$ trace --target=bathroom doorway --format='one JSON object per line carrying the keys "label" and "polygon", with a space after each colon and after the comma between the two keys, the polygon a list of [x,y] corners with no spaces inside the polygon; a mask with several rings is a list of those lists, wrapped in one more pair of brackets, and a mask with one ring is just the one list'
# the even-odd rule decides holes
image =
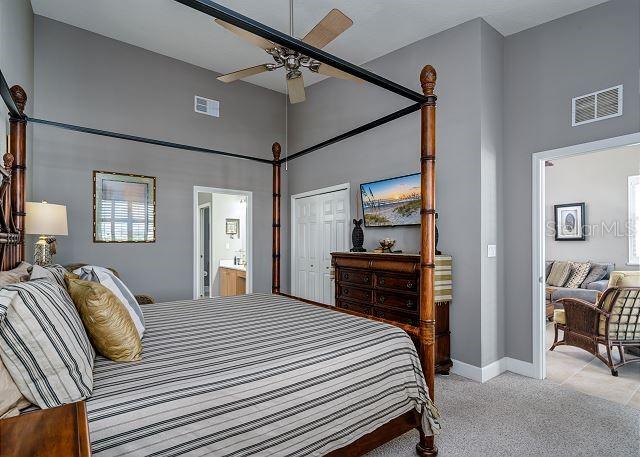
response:
{"label": "bathroom doorway", "polygon": [[194,187],[194,298],[207,298],[217,296],[243,295],[252,292],[251,232],[251,192],[216,188]]}

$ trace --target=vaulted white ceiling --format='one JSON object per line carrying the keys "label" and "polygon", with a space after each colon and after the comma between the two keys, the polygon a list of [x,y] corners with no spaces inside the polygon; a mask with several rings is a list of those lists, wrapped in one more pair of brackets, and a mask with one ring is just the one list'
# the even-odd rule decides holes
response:
{"label": "vaulted white ceiling", "polygon": [[[505,36],[601,3],[607,0],[294,0],[294,36],[302,37],[333,8],[338,8],[354,20],[354,25],[324,49],[328,52],[360,65],[421,39],[480,16]],[[271,61],[270,57],[262,50],[247,43],[212,22],[211,18],[172,0],[31,0],[34,13],[53,19],[217,72],[224,73]],[[220,4],[286,33],[289,29],[289,0],[219,0]],[[271,89],[285,91],[284,73],[277,71],[247,78],[249,82]],[[307,86],[322,79],[320,75],[304,75]]]}

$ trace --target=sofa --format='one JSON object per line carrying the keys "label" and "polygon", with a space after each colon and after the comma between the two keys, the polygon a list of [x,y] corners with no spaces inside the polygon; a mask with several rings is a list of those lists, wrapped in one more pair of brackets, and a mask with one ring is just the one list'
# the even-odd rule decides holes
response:
{"label": "sofa", "polygon": [[609,282],[610,274],[615,270],[615,264],[612,262],[587,262],[590,264],[589,273],[595,268],[600,266],[604,271],[604,276],[598,280],[586,283],[582,283],[579,287],[567,287],[556,285],[552,285],[548,283],[551,270],[554,263],[559,260],[548,260],[546,263],[546,273],[545,277],[546,283],[545,295],[546,309],[546,315],[549,320],[553,320],[553,315],[554,309],[562,309],[562,305],[559,301],[566,298],[573,298],[583,300],[593,304],[597,302],[600,295],[606,289]]}

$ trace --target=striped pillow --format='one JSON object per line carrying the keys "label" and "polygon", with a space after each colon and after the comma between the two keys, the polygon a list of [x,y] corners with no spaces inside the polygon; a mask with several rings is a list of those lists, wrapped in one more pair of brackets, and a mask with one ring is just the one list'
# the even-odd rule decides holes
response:
{"label": "striped pillow", "polygon": [[55,283],[49,280],[42,279],[7,286],[0,291],[0,357],[22,394],[32,403],[42,408],[53,407],[87,398],[91,395],[93,387],[93,366],[95,353],[90,343],[77,311],[65,292]]}
{"label": "striped pillow", "polygon": [[145,329],[144,317],[141,309],[135,297],[122,281],[111,271],[106,268],[95,266],[85,266],[74,270],[73,273],[77,275],[83,280],[97,282],[109,289],[122,303],[125,307],[130,315],[135,325],[141,339]]}
{"label": "striped pillow", "polygon": [[66,285],[64,279],[65,274],[69,272],[62,266],[56,264],[54,265],[48,265],[44,267],[39,265],[33,265],[32,267],[30,279],[32,280],[39,279],[48,279],[55,282],[59,285],[66,291]]}

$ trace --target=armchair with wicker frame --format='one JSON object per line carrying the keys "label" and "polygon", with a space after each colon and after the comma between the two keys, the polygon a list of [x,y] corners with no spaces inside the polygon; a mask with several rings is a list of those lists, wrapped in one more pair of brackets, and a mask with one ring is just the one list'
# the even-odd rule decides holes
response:
{"label": "armchair with wicker frame", "polygon": [[[574,346],[586,350],[598,358],[608,366],[613,376],[618,376],[618,368],[628,363],[635,362],[640,362],[640,358],[626,359],[624,351],[624,347],[640,347],[640,287],[621,285],[606,289],[595,305],[583,300],[572,298],[561,299],[564,309],[554,311],[555,339],[550,351],[553,351],[557,346],[566,345]],[[622,272],[612,278],[610,284],[624,283],[620,276]],[[616,362],[612,357],[613,347],[617,348],[620,360]],[[601,344],[606,348],[606,357],[598,351]],[[560,330],[562,330],[562,340],[558,339]]]}

